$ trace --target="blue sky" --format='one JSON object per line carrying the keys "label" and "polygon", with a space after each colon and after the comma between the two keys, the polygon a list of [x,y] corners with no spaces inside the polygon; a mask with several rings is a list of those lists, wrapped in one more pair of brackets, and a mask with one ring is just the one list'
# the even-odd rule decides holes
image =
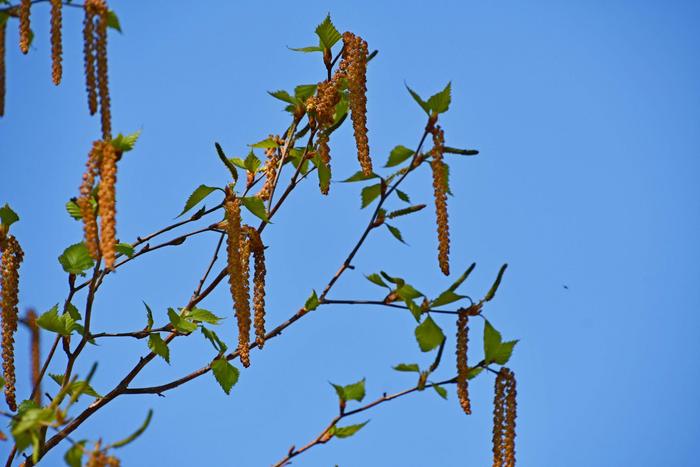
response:
{"label": "blue sky", "polygon": [[[170,223],[197,184],[226,184],[227,174],[212,150],[216,140],[233,155],[288,124],[282,106],[265,92],[322,79],[320,56],[295,54],[286,48],[313,44],[315,26],[329,10],[339,30],[354,30],[380,51],[368,74],[369,137],[375,164],[381,164],[395,145],[416,146],[425,116],[404,89],[404,81],[426,96],[453,82],[452,106],[442,120],[448,145],[480,149],[478,158],[451,157],[453,198],[449,198],[453,275],[475,261],[478,265],[463,290],[478,297],[486,291],[503,261],[510,265],[497,296],[484,313],[506,338],[520,338],[510,365],[518,376],[519,410],[517,448],[520,466],[694,466],[700,407],[694,389],[700,378],[694,332],[698,329],[700,196],[697,190],[700,59],[697,54],[699,5],[682,1],[500,2],[287,2],[249,3],[112,2],[125,32],[109,36],[110,76],[115,132],[144,131],[135,150],[124,157],[118,175],[118,234],[125,242]],[[209,374],[163,397],[127,396],[116,400],[84,425],[73,437],[114,441],[134,430],[150,407],[156,411],[151,427],[137,442],[117,453],[125,465],[269,465],[314,437],[336,413],[336,397],[328,381],[346,384],[367,377],[367,400],[414,385],[413,377],[390,369],[399,362],[431,363],[432,355],[421,354],[413,336],[414,321],[407,312],[373,307],[320,307],[254,355],[228,397]],[[34,10],[36,39],[28,57],[19,54],[15,26],[8,31],[6,115],[0,123],[0,203],[9,202],[23,218],[13,229],[27,253],[22,269],[21,305],[44,311],[65,299],[67,284],[56,258],[66,246],[81,239],[81,226],[66,215],[62,205],[76,194],[90,142],[99,137],[99,119],[89,117],[84,92],[79,11],[64,12],[64,83],[56,89],[50,82],[47,5]],[[473,416],[462,414],[452,387],[447,402],[428,391],[388,403],[350,421],[372,420],[358,435],[310,450],[295,464],[313,466],[426,466],[489,465],[493,375],[484,374],[471,383]],[[323,288],[354,244],[370,213],[359,209],[359,185],[335,183],[328,198],[320,196],[312,179],[296,190],[265,235],[269,275],[269,324],[282,322],[301,306],[312,289]],[[140,329],[145,323],[142,299],[149,303],[162,323],[168,306],[182,306],[191,294],[217,240],[214,233],[144,257],[108,279],[96,304],[95,329],[114,331]],[[381,269],[402,276],[423,292],[435,295],[452,282],[437,269],[434,213],[430,209],[396,222],[410,246],[399,244],[384,231],[375,231],[329,298],[380,299],[383,293],[361,276]],[[93,383],[98,391],[108,391],[147,349],[145,341],[109,341],[90,349],[78,371],[86,372],[93,360],[101,363]],[[139,386],[166,382],[206,364],[213,357],[209,344],[195,336],[171,346],[171,366],[156,360],[135,382]],[[349,125],[334,137],[333,168],[337,180],[355,172],[356,164]],[[222,286],[201,305],[227,318],[220,333],[231,344],[235,336],[230,296]],[[421,171],[404,187],[416,202],[431,203],[430,174]],[[19,391],[27,391],[25,332],[18,333]],[[481,358],[481,324],[472,326],[472,362]],[[47,457],[46,465],[60,465],[65,446]],[[448,358],[436,378],[453,376],[453,363]],[[452,338],[453,319],[438,318]]]}

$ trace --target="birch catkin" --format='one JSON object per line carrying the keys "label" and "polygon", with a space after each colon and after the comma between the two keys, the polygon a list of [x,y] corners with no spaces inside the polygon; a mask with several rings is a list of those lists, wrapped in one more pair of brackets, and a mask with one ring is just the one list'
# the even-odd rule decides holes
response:
{"label": "birch catkin", "polygon": [[96,85],[97,81],[96,72],[95,44],[94,25],[94,20],[96,11],[95,4],[95,0],[86,0],[84,6],[85,14],[83,32],[84,62],[86,82],[86,88],[88,100],[89,111],[92,116],[97,112],[97,96]]}
{"label": "birch catkin", "polygon": [[515,445],[516,405],[516,382],[514,373],[508,369],[508,384],[507,389],[505,415],[504,448],[504,465],[508,467],[513,467],[515,464]]}
{"label": "birch catkin", "polygon": [[80,207],[84,228],[84,234],[85,242],[91,257],[96,260],[99,258],[100,254],[97,222],[95,210],[92,204],[91,200],[96,176],[98,175],[103,143],[99,140],[94,142],[86,164],[86,169],[80,189],[80,195],[75,203]]}
{"label": "birch catkin", "polygon": [[5,60],[6,51],[5,53],[6,29],[7,21],[0,23],[0,117],[4,116],[5,94],[6,88],[6,84],[5,77],[6,75]]}
{"label": "birch catkin", "polygon": [[515,430],[516,408],[516,384],[514,372],[503,366],[496,377],[495,385],[494,408],[493,443],[493,467],[515,467]]}
{"label": "birch catkin", "polygon": [[449,275],[449,253],[450,245],[447,206],[447,178],[446,166],[443,161],[444,145],[444,131],[438,126],[433,129],[433,140],[434,146],[431,152],[433,158],[431,165],[433,176],[433,181],[438,237],[438,260],[441,271],[446,275]]}
{"label": "birch catkin", "polygon": [[31,0],[21,0],[19,11],[19,35],[20,39],[19,46],[22,53],[27,54],[28,52],[31,39],[30,18],[30,12]]}
{"label": "birch catkin", "polygon": [[2,257],[0,263],[0,267],[2,283],[1,298],[2,314],[2,343],[3,373],[5,381],[5,397],[8,407],[14,412],[17,408],[15,394],[14,336],[17,329],[18,315],[19,268],[23,258],[23,252],[17,240],[11,235],[7,235],[2,245]]}
{"label": "birch catkin", "polygon": [[100,182],[98,192],[98,207],[101,220],[100,227],[100,250],[107,269],[112,269],[113,267],[116,255],[116,199],[115,195],[116,181],[116,161],[117,157],[116,150],[110,142],[103,142],[100,166]]}
{"label": "birch catkin", "polygon": [[95,0],[97,17],[97,28],[96,51],[98,87],[103,140],[107,141],[111,141],[111,107],[108,84],[107,41],[108,8],[104,0]]}
{"label": "birch catkin", "polygon": [[254,277],[253,281],[254,287],[253,303],[254,313],[254,322],[256,338],[256,342],[259,348],[263,348],[265,341],[265,284],[266,270],[264,248],[259,232],[251,227],[249,230],[250,245],[254,256]]}
{"label": "birch catkin", "polygon": [[241,223],[240,202],[238,198],[227,189],[227,195],[224,205],[227,221],[227,265],[230,289],[234,303],[234,308],[238,323],[239,338],[238,349],[242,365],[246,367],[250,366],[249,352],[250,314],[249,304],[245,292],[241,263],[240,239],[241,235]]}
{"label": "birch catkin", "polygon": [[269,148],[265,151],[267,158],[265,165],[262,170],[265,175],[265,181],[262,187],[256,196],[266,202],[270,197],[277,172],[277,168],[280,158],[278,154],[277,148],[273,148]]}
{"label": "birch catkin", "polygon": [[51,18],[50,27],[52,54],[52,79],[54,84],[56,85],[60,84],[62,77],[62,34],[61,30],[62,26],[62,0],[51,0]]}
{"label": "birch catkin", "polygon": [[344,32],[343,36],[344,48],[340,68],[347,79],[349,92],[349,104],[358,154],[358,159],[364,175],[369,176],[372,172],[372,162],[370,158],[367,132],[366,113],[367,100],[366,76],[368,52],[367,42],[350,32]]}
{"label": "birch catkin", "polygon": [[471,408],[468,390],[468,366],[467,361],[468,339],[468,312],[465,310],[459,313],[457,321],[456,349],[457,363],[457,393],[460,404],[463,410],[467,415],[471,414]]}

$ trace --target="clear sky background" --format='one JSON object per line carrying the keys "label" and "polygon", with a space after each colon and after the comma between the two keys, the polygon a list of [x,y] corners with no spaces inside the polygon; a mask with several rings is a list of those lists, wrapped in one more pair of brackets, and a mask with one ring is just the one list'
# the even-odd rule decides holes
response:
{"label": "clear sky background", "polygon": [[[448,145],[480,149],[478,158],[451,157],[453,198],[449,198],[454,276],[475,260],[478,266],[463,289],[477,298],[486,291],[503,261],[510,265],[498,295],[484,313],[506,338],[521,338],[510,365],[518,375],[518,461],[522,466],[697,466],[700,367],[697,363],[700,197],[697,189],[700,110],[700,59],[698,54],[700,5],[692,1],[469,2],[417,2],[112,2],[125,33],[109,35],[110,77],[115,132],[144,131],[134,151],[124,156],[118,174],[118,235],[125,242],[169,224],[197,184],[226,184],[228,174],[214,154],[215,139],[232,155],[288,124],[281,104],[265,92],[322,79],[319,55],[291,53],[286,47],[313,45],[315,27],[329,10],[338,28],[360,33],[379,54],[371,64],[368,79],[369,137],[375,164],[381,165],[394,145],[416,146],[425,116],[404,89],[404,80],[425,96],[453,81],[452,106],[442,120]],[[115,441],[136,429],[150,407],[156,411],[151,427],[137,442],[117,453],[125,466],[186,465],[267,466],[316,436],[337,411],[336,396],[327,381],[345,384],[367,377],[367,400],[415,385],[413,376],[391,370],[398,362],[430,363],[432,356],[418,351],[409,312],[373,307],[321,307],[252,356],[252,365],[227,397],[209,374],[165,396],[122,396],[92,418],[72,437]],[[6,115],[0,122],[0,203],[9,202],[23,218],[13,229],[27,253],[22,269],[21,306],[44,311],[66,298],[66,278],[55,257],[81,237],[81,225],[68,217],[62,206],[77,191],[90,143],[99,137],[99,120],[88,115],[82,75],[81,11],[64,11],[64,83],[56,89],[50,81],[47,4],[34,8],[35,41],[29,56],[19,54],[15,21],[8,30]],[[386,403],[350,422],[372,421],[354,437],[314,448],[295,463],[304,466],[482,466],[490,463],[493,376],[485,373],[471,383],[473,416],[462,414],[452,387],[446,402],[430,391]],[[300,307],[312,289],[321,289],[341,264],[371,214],[359,209],[359,184],[333,184],[329,197],[320,197],[313,179],[297,190],[265,234],[269,273],[268,324],[282,323]],[[216,233],[143,257],[107,279],[95,307],[94,330],[137,330],[145,324],[144,299],[163,324],[166,308],[187,302],[216,242]],[[329,298],[380,299],[383,293],[361,276],[381,269],[406,278],[421,291],[435,295],[452,282],[438,272],[433,208],[396,222],[410,247],[395,242],[384,229],[375,231]],[[93,386],[106,393],[146,351],[146,341],[110,341],[90,349],[78,370],[84,374],[95,359],[101,361]],[[171,366],[155,360],[134,383],[139,386],[164,383],[206,364],[213,357],[210,345],[196,336],[171,345]],[[358,170],[349,124],[334,137],[333,170],[338,180]],[[201,305],[227,318],[219,333],[232,345],[234,338],[231,298],[223,286]],[[421,171],[405,185],[415,202],[432,203],[429,172]],[[18,333],[19,394],[27,394],[26,332]],[[437,378],[453,376],[452,317],[437,317],[452,339]],[[472,326],[471,362],[481,359],[481,323]],[[46,465],[61,465],[67,444],[46,457]]]}

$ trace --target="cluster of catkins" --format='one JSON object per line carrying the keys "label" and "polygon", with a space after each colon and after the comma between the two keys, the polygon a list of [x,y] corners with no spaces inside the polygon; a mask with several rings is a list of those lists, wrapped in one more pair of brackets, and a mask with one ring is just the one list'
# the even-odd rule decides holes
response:
{"label": "cluster of catkins", "polygon": [[514,373],[506,367],[502,367],[496,378],[495,385],[494,407],[493,418],[493,467],[513,467],[515,464],[515,430],[516,408],[516,382]]}
{"label": "cluster of catkins", "polygon": [[444,133],[440,125],[429,128],[429,130],[432,134],[433,142],[431,167],[433,176],[433,182],[438,238],[438,260],[441,271],[446,275],[449,275],[449,251],[450,245],[447,206],[447,165],[443,162],[444,146]]}
{"label": "cluster of catkins", "polygon": [[253,323],[255,327],[256,344],[259,348],[263,347],[265,340],[265,279],[266,273],[264,249],[264,245],[257,230],[247,225],[241,225],[241,210],[240,201],[228,187],[224,204],[227,222],[227,248],[228,272],[230,289],[233,299],[235,313],[238,325],[238,351],[242,365],[246,367],[250,366],[250,338],[251,320],[250,297],[250,259],[251,251],[254,259],[253,296],[253,306],[254,312]]}
{"label": "cluster of catkins", "polygon": [[23,251],[15,237],[0,231],[0,249],[2,253],[0,264],[0,271],[2,287],[0,299],[1,303],[3,376],[5,380],[5,397],[8,407],[14,412],[17,408],[15,394],[14,338],[14,334],[17,330],[18,314],[19,269],[23,258]]}
{"label": "cluster of catkins", "polygon": [[[83,218],[85,243],[92,258],[97,259],[101,256],[104,260],[106,268],[110,269],[113,267],[116,255],[116,200],[115,196],[117,151],[111,143],[99,140],[94,142],[88,157],[86,168],[80,190],[80,195],[77,200]],[[98,175],[100,179],[97,192],[97,212],[93,205],[93,192]],[[97,213],[100,217],[100,232],[98,236]]]}
{"label": "cluster of catkins", "polygon": [[101,449],[101,442],[96,442],[94,449],[90,453],[87,463],[86,462],[85,467],[120,467],[120,460],[114,456],[108,455],[106,451]]}

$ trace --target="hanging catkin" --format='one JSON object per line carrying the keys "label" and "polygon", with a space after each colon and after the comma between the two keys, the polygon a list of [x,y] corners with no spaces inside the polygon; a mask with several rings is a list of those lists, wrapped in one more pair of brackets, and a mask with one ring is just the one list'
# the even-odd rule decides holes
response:
{"label": "hanging catkin", "polygon": [[19,32],[20,40],[19,45],[22,53],[27,54],[29,50],[29,46],[31,41],[30,16],[30,12],[31,0],[21,0],[19,8]]}
{"label": "hanging catkin", "polygon": [[6,87],[5,77],[6,73],[5,62],[5,51],[6,29],[7,21],[5,21],[0,23],[0,117],[4,116],[5,95]]}
{"label": "hanging catkin", "polygon": [[107,142],[111,141],[111,117],[110,100],[108,82],[107,40],[108,9],[104,0],[95,0],[97,17],[97,30],[96,49],[98,88],[101,118],[103,140]]}
{"label": "hanging catkin", "polygon": [[277,148],[273,147],[265,149],[266,157],[267,157],[266,162],[262,170],[265,175],[265,181],[262,187],[256,196],[266,202],[270,197],[277,172],[280,157],[279,157]]}
{"label": "hanging catkin", "polygon": [[116,163],[117,157],[116,150],[110,142],[103,142],[100,165],[100,180],[98,192],[98,207],[101,220],[100,227],[100,249],[107,269],[112,269],[114,264],[116,253],[116,200],[115,196],[116,180]]}
{"label": "hanging catkin", "polygon": [[2,283],[1,298],[2,314],[2,345],[3,373],[5,381],[5,397],[8,407],[14,412],[17,408],[15,394],[14,336],[17,329],[18,315],[19,268],[23,258],[23,252],[17,240],[11,235],[7,235],[1,245],[2,251],[2,257],[0,263],[0,268]]}
{"label": "hanging catkin", "polygon": [[512,371],[508,370],[508,379],[505,414],[504,448],[504,465],[507,467],[511,467],[515,466],[515,445],[516,405],[516,394],[517,396],[515,375]]}
{"label": "hanging catkin", "polygon": [[89,111],[92,116],[97,112],[97,97],[96,84],[97,80],[96,71],[95,45],[94,20],[96,11],[95,4],[95,0],[86,0],[84,6],[85,12],[83,34],[84,60],[86,83]]}
{"label": "hanging catkin", "polygon": [[468,390],[468,366],[467,361],[468,339],[468,312],[464,310],[459,313],[457,321],[456,349],[457,363],[457,393],[460,404],[463,410],[467,415],[471,414],[471,408]]}
{"label": "hanging catkin", "polygon": [[329,191],[331,175],[331,168],[330,164],[331,160],[330,155],[329,136],[325,131],[321,131],[317,139],[318,149],[321,160],[327,169],[328,171],[328,177],[323,178],[319,177],[319,185],[320,191],[323,195],[327,195]]}
{"label": "hanging catkin", "polygon": [[516,385],[514,372],[503,366],[497,375],[495,383],[493,431],[493,467],[515,467],[515,441],[516,397]]}
{"label": "hanging catkin", "polygon": [[449,231],[447,207],[447,168],[443,161],[444,145],[444,131],[437,125],[433,130],[433,141],[434,145],[431,151],[432,158],[431,165],[433,176],[433,181],[438,237],[438,259],[440,268],[444,275],[449,275]]}
{"label": "hanging catkin", "polygon": [[62,0],[51,0],[51,16],[50,27],[52,54],[52,79],[54,84],[56,85],[60,84],[62,76],[62,34],[61,30],[62,26]]}
{"label": "hanging catkin", "polygon": [[256,338],[256,342],[259,348],[263,348],[265,341],[265,281],[266,271],[264,247],[259,232],[251,227],[248,231],[251,247],[254,257],[254,277],[253,281],[254,287],[253,301],[254,317],[254,322]]}
{"label": "hanging catkin", "polygon": [[84,234],[85,242],[91,257],[96,260],[100,257],[97,220],[95,210],[91,202],[95,179],[98,173],[103,143],[99,140],[94,142],[91,150],[89,154],[83,179],[80,189],[80,194],[76,202],[80,209],[84,227]]}
{"label": "hanging catkin", "polygon": [[40,339],[40,331],[37,322],[37,314],[33,309],[29,309],[26,314],[25,321],[30,333],[31,376],[31,383],[32,387],[36,386],[34,393],[34,401],[41,406],[41,396],[42,392],[40,386],[40,370],[41,366]]}
{"label": "hanging catkin", "polygon": [[250,366],[249,353],[250,311],[248,300],[245,291],[241,265],[241,253],[240,249],[241,225],[240,200],[228,189],[224,205],[227,221],[227,265],[230,289],[232,296],[238,324],[239,337],[238,350],[242,364],[246,367]]}
{"label": "hanging catkin", "polygon": [[343,58],[340,65],[340,69],[347,79],[349,92],[349,104],[358,154],[358,159],[364,175],[369,176],[372,172],[372,162],[370,158],[367,132],[366,113],[367,100],[366,76],[368,53],[367,42],[350,32],[344,32],[343,37]]}

